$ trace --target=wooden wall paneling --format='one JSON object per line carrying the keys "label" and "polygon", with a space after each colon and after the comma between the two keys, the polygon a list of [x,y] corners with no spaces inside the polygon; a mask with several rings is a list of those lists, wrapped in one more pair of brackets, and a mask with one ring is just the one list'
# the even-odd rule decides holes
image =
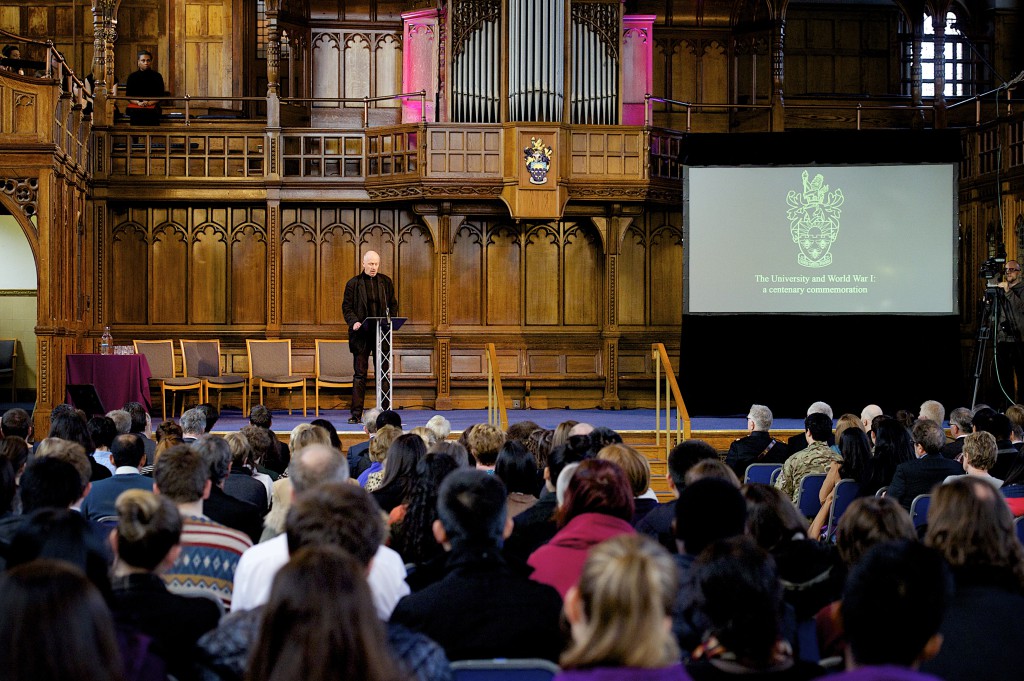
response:
{"label": "wooden wall paneling", "polygon": [[396,283],[400,316],[408,318],[411,324],[434,326],[433,301],[434,295],[426,295],[426,291],[432,291],[436,288],[434,247],[429,229],[417,222],[409,222],[401,228],[398,241],[398,268],[393,272]]}
{"label": "wooden wall paneling", "polygon": [[641,220],[637,220],[627,229],[622,238],[617,265],[617,308],[618,322],[620,326],[640,325],[645,323],[647,306],[646,302],[647,268],[646,256],[648,241],[645,226],[652,217],[649,213]]}
{"label": "wooden wall paneling", "polygon": [[346,282],[356,272],[355,265],[358,259],[354,237],[354,229],[352,225],[338,222],[340,209],[329,215],[334,221],[323,226],[321,249],[319,260],[319,281],[320,285],[319,318],[321,324],[331,326],[339,332],[345,329],[345,320],[341,309]]}
{"label": "wooden wall paneling", "polygon": [[101,310],[105,312],[98,321],[122,324],[148,324],[149,282],[149,262],[150,250],[147,226],[134,220],[131,213],[118,214],[111,211],[111,219],[122,219],[111,227],[109,254],[110,267],[109,286],[97,292],[102,300]]}
{"label": "wooden wall paneling", "polygon": [[313,225],[302,223],[291,223],[282,227],[281,244],[281,270],[282,274],[281,291],[282,324],[314,324],[316,320],[317,250],[316,229]]}
{"label": "wooden wall paneling", "polygon": [[[319,98],[336,98],[342,96],[343,53],[339,33],[331,31],[314,31],[312,38],[313,79],[313,96]],[[317,102],[316,107],[333,107],[338,105]]]}
{"label": "wooden wall paneling", "polygon": [[485,324],[490,325],[518,325],[522,323],[523,316],[521,311],[522,251],[519,230],[514,226],[498,224],[489,228],[485,249],[486,293],[487,306]]}
{"label": "wooden wall paneling", "polygon": [[359,256],[357,273],[361,268],[361,259],[363,254],[370,250],[377,252],[380,257],[380,271],[393,277],[396,271],[396,259],[398,212],[392,209],[382,208],[362,209],[358,212],[360,229]]}
{"label": "wooden wall paneling", "polygon": [[[375,80],[372,76],[371,66],[372,62],[371,44],[365,35],[358,33],[348,34],[342,55],[343,70],[342,97],[351,98],[358,98],[371,96],[371,85]],[[350,104],[346,106],[362,108],[357,104]]]}
{"label": "wooden wall paneling", "polygon": [[651,231],[650,242],[650,268],[651,278],[648,284],[651,290],[649,323],[655,325],[680,325],[682,320],[683,266],[682,230],[678,223],[681,218],[680,214],[671,215],[677,222],[673,224],[661,225]]}
{"label": "wooden wall paneling", "polygon": [[122,0],[118,10],[118,39],[115,45],[115,78],[123,87],[129,74],[137,70],[137,51],[147,49],[154,53],[154,68],[164,77],[165,87],[173,94],[180,94],[179,77],[174,67],[176,56],[169,51],[170,36],[168,31],[167,0]]}
{"label": "wooden wall paneling", "polygon": [[[173,219],[182,215],[172,215],[170,210],[153,210],[151,215],[156,225],[153,229],[152,262],[149,290],[150,309],[149,316],[150,324],[187,324],[188,280],[189,282],[187,231],[186,225]],[[184,209],[177,209],[173,213],[179,213]]]}
{"label": "wooden wall paneling", "polygon": [[[179,80],[185,83],[185,91],[194,96],[232,96],[233,54],[232,44],[233,24],[231,0],[187,0],[183,7],[184,18],[182,30],[184,53],[175,60],[175,67],[183,72]],[[225,104],[213,102],[210,106],[225,106]]]}
{"label": "wooden wall paneling", "polygon": [[268,252],[266,229],[266,210],[262,206],[248,209],[234,208],[230,242],[230,258],[231,268],[229,284],[230,294],[230,319],[234,324],[266,324]]}
{"label": "wooden wall paneling", "polygon": [[[561,237],[558,223],[533,225],[524,229],[523,241],[525,253],[524,294],[524,322],[527,326],[538,325],[555,325],[560,322],[559,313],[561,307],[560,272]],[[489,272],[489,286],[500,284]]]}
{"label": "wooden wall paneling", "polygon": [[483,293],[485,289],[483,282],[484,227],[482,223],[466,220],[455,230],[451,250],[450,285],[450,294],[448,298],[448,309],[450,324],[455,325],[483,324]]}
{"label": "wooden wall paneling", "polygon": [[578,223],[564,223],[564,247],[561,267],[564,296],[563,324],[571,326],[576,325],[600,325],[600,312],[605,295],[599,237],[589,221]]}
{"label": "wooden wall paneling", "polygon": [[[399,35],[388,34],[380,37],[375,41],[374,58],[375,94],[381,96],[402,93],[402,45]],[[396,108],[401,106],[401,100],[393,99],[377,103],[380,108]]]}
{"label": "wooden wall paneling", "polygon": [[192,232],[191,257],[189,283],[189,324],[224,324],[228,322],[227,313],[227,286],[228,252],[226,214],[226,209],[218,209],[210,212],[215,220],[198,225]]}

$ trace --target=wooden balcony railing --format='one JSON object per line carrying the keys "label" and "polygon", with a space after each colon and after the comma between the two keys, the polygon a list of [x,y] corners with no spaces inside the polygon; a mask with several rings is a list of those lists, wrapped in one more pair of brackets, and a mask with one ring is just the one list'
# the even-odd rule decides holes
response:
{"label": "wooden balcony railing", "polygon": [[[675,373],[665,347],[662,343],[653,343],[652,348],[652,356],[655,365],[656,419],[655,425],[656,445],[660,446],[663,438],[666,457],[673,446],[685,439],[689,439],[691,432],[691,421],[676,380]],[[664,409],[662,409],[662,393],[664,389]],[[664,415],[664,428],[662,428],[662,415]],[[664,371],[664,381],[661,375]]]}

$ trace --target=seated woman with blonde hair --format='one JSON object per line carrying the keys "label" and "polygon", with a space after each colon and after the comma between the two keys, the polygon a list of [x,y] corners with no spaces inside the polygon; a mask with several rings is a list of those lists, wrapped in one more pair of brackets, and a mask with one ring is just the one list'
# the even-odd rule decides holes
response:
{"label": "seated woman with blonde hair", "polygon": [[564,612],[571,628],[572,645],[561,657],[562,672],[556,676],[556,681],[618,681],[682,681],[690,678],[680,663],[680,651],[671,630],[671,609],[678,588],[675,564],[670,555],[654,541],[642,535],[620,535],[597,545],[589,554],[578,582],[566,594]]}

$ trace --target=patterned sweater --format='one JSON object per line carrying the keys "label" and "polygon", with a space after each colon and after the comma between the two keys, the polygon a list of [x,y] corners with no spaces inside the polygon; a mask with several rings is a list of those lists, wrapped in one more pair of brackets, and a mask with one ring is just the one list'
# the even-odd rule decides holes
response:
{"label": "patterned sweater", "polygon": [[163,577],[168,589],[174,593],[187,594],[205,593],[214,596],[221,601],[226,609],[230,609],[235,571],[242,553],[252,545],[250,538],[243,533],[220,524],[204,516],[188,516],[183,519],[181,542],[182,550],[172,567]]}

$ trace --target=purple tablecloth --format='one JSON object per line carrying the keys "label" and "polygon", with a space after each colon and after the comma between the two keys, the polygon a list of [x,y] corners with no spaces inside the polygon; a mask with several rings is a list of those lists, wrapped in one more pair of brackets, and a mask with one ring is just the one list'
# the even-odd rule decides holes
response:
{"label": "purple tablecloth", "polygon": [[[66,384],[91,384],[95,386],[98,395],[106,411],[120,409],[126,402],[137,401],[144,405],[148,413],[152,409],[149,384],[151,373],[146,357],[142,354],[122,355],[72,354],[66,356]],[[66,402],[71,403],[70,395],[66,395]]]}

